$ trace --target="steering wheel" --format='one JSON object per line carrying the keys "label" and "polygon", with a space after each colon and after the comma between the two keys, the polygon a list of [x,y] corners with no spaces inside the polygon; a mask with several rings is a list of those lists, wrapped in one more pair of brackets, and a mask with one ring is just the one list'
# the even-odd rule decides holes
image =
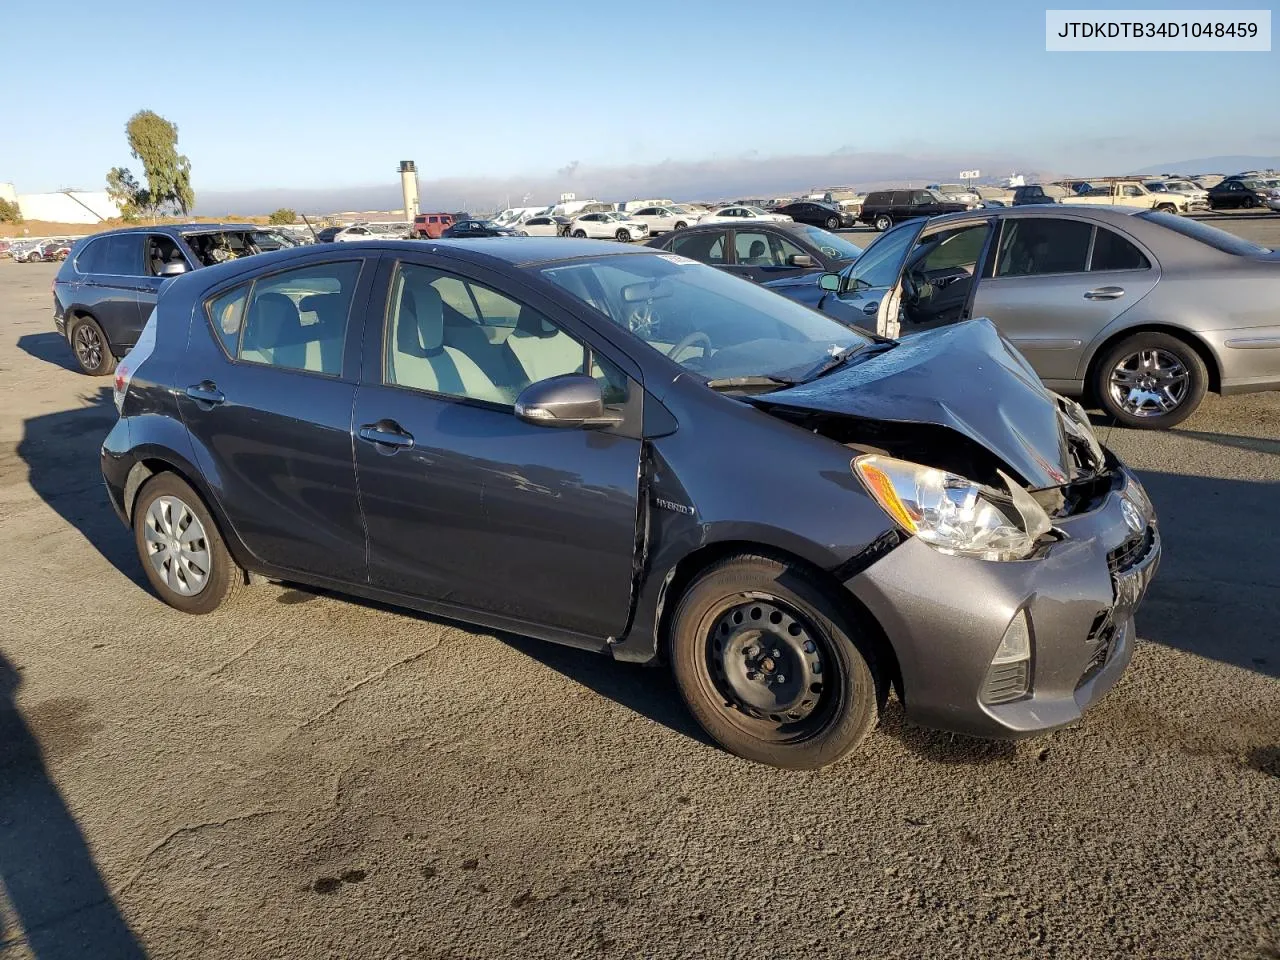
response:
{"label": "steering wheel", "polygon": [[916,279],[909,269],[904,271],[901,278],[902,296],[904,303],[914,303],[918,301],[920,297],[920,290]]}
{"label": "steering wheel", "polygon": [[704,346],[704,352],[711,351],[712,345],[709,336],[705,333],[701,331],[694,331],[683,338],[668,351],[668,357],[674,360],[681,351],[685,350],[694,345],[700,343]]}

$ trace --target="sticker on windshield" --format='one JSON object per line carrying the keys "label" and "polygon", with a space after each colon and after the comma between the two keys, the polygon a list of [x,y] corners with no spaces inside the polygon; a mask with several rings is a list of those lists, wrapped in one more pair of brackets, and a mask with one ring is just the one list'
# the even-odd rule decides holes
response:
{"label": "sticker on windshield", "polygon": [[658,258],[680,265],[696,265],[698,261],[679,255],[672,254],[660,254]]}

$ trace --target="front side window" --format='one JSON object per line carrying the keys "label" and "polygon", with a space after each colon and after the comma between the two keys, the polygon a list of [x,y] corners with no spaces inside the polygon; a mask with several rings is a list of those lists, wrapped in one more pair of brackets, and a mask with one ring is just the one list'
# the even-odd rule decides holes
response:
{"label": "front side window", "polygon": [[[340,377],[349,312],[360,271],[359,260],[309,265],[259,279],[252,286],[237,349],[232,355],[243,361]],[[229,325],[236,312],[233,299],[227,307],[220,307],[221,299],[210,303],[210,318],[226,344]]]}
{"label": "front side window", "polygon": [[780,267],[788,265],[790,256],[804,253],[799,247],[779,236],[757,231],[748,231],[738,230],[735,237],[735,249],[738,263],[743,265]]}
{"label": "front side window", "polygon": [[[482,284],[425,266],[401,264],[392,285],[384,358],[385,383],[435,393],[510,406],[528,385],[551,377],[583,372],[587,350],[582,344],[536,310]],[[617,380],[612,367],[598,360],[592,367],[608,396],[607,384]]]}
{"label": "front side window", "polygon": [[148,236],[147,241],[147,261],[148,273],[153,276],[160,276],[163,268],[167,263],[177,262],[185,264],[185,259],[174,239],[167,236],[157,234]]}
{"label": "front side window", "polygon": [[534,268],[539,275],[595,309],[606,319],[682,366],[712,379],[756,376],[789,379],[805,376],[833,354],[871,342],[868,338],[818,312],[713,268],[656,253],[614,255]]}
{"label": "front side window", "polygon": [[1010,277],[1083,272],[1086,268],[1093,228],[1090,223],[1077,220],[1027,217],[1007,219],[998,251],[995,273],[995,277]]}
{"label": "front side window", "polygon": [[1142,196],[1142,190],[1134,185],[1124,185],[1124,195],[1130,197],[1135,197]]}
{"label": "front side window", "polygon": [[851,293],[871,288],[885,288],[893,286],[897,281],[908,249],[918,233],[918,224],[908,223],[895,228],[879,237],[852,266],[846,288]]}

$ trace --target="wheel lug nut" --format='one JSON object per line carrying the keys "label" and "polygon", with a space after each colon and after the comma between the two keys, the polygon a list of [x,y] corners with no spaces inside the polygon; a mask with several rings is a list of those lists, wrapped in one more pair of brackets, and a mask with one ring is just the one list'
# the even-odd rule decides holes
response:
{"label": "wheel lug nut", "polygon": [[815,644],[811,641],[807,641],[804,645],[804,649],[806,653],[811,653],[815,652],[816,648]]}
{"label": "wheel lug nut", "polygon": [[771,655],[775,660],[781,657],[780,651],[776,647],[771,651]]}
{"label": "wheel lug nut", "polygon": [[785,675],[781,674],[776,674],[776,680],[778,684],[784,683],[786,679]]}

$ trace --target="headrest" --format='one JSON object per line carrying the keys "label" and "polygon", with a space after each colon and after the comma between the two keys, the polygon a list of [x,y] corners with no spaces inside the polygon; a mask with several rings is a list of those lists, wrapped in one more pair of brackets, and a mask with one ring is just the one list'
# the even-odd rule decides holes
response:
{"label": "headrest", "polygon": [[297,307],[289,297],[281,293],[269,292],[256,296],[251,309],[245,336],[246,346],[258,349],[270,348],[298,342],[301,335],[301,321]]}
{"label": "headrest", "polygon": [[[443,345],[444,329],[444,320],[443,303],[440,293],[433,286],[424,285],[411,292],[406,286],[405,299],[412,297],[413,311],[416,315],[416,321],[419,343],[422,349],[428,353],[436,352]],[[402,325],[409,318],[402,316],[401,321]],[[402,312],[405,306],[402,300]]]}
{"label": "headrest", "polygon": [[555,337],[559,332],[557,328],[546,320],[540,313],[526,306],[521,306],[516,321],[515,330],[523,334],[543,338]]}

